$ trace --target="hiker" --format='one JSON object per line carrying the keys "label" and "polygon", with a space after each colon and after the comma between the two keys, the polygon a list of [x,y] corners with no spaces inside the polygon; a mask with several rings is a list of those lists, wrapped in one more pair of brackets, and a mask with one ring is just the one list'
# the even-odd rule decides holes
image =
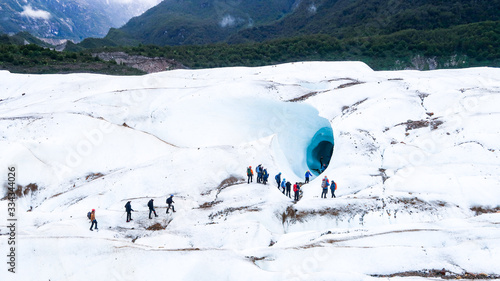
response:
{"label": "hiker", "polygon": [[327,195],[328,189],[329,184],[330,186],[327,176],[326,175],[322,181],[322,182],[321,186],[323,190],[321,196],[321,198],[325,198],[325,200]]}
{"label": "hiker", "polygon": [[299,200],[300,190],[300,186],[298,182],[296,182],[293,187],[294,195],[295,197],[295,191],[299,191],[299,193],[297,195],[297,201]]}
{"label": "hiker", "polygon": [[278,189],[280,188],[281,178],[281,172],[279,172],[275,177],[275,181],[276,179]]}
{"label": "hiker", "polygon": [[256,168],[257,178],[257,183],[261,183],[262,181],[262,167],[260,163]]}
{"label": "hiker", "polygon": [[320,160],[320,167],[322,168],[324,164],[323,163],[323,156],[321,156],[319,162]]}
{"label": "hiker", "polygon": [[321,173],[325,171],[327,167],[326,164],[323,164],[320,170]]}
{"label": "hiker", "polygon": [[336,198],[335,193],[336,188],[337,190],[337,185],[334,181],[333,179],[331,182],[330,188],[332,196],[332,198]]}
{"label": "hiker", "polygon": [[95,209],[92,209],[90,217],[90,219],[92,223],[90,229],[90,231],[93,231],[93,227],[95,224],[95,229],[98,230],[97,222],[95,216]]}
{"label": "hiker", "polygon": [[309,179],[312,175],[310,171],[308,169],[305,174],[305,183],[309,183]]}
{"label": "hiker", "polygon": [[176,203],[173,200],[173,196],[175,195],[171,194],[169,198],[167,198],[166,202],[168,205],[166,212],[166,213],[170,213],[169,212],[170,207],[172,207],[173,212],[176,212],[174,208],[174,205],[171,204]]}
{"label": "hiker", "polygon": [[286,188],[286,193],[285,195],[289,197],[290,198],[291,198],[291,194],[290,196],[291,190],[291,184],[287,184],[289,183],[287,181]]}
{"label": "hiker", "polygon": [[269,175],[266,168],[265,170],[264,168],[263,173],[263,177],[262,182],[263,184],[267,184],[268,179]]}
{"label": "hiker", "polygon": [[153,199],[152,199],[148,202],[147,206],[149,207],[149,219],[153,219],[152,218],[151,214],[154,213],[155,217],[158,217],[154,208]]}
{"label": "hiker", "polygon": [[131,206],[131,201],[129,201],[125,204],[125,208],[127,215],[126,223],[127,222],[129,222],[134,219],[131,218],[131,212],[134,211]]}
{"label": "hiker", "polygon": [[283,194],[285,194],[286,186],[286,180],[285,177],[281,183],[281,186]]}
{"label": "hiker", "polygon": [[253,181],[253,173],[252,168],[250,165],[247,169],[248,183],[248,184]]}
{"label": "hiker", "polygon": [[299,195],[300,187],[297,183],[295,186],[294,184],[294,190],[293,188],[294,194],[294,201],[299,201]]}

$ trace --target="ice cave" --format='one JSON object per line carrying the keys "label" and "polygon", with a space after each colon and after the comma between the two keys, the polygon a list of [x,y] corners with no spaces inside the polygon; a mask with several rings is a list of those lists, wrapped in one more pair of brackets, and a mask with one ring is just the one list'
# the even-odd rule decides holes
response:
{"label": "ice cave", "polygon": [[331,127],[324,127],[319,130],[316,133],[312,138],[307,148],[306,153],[307,165],[309,169],[313,173],[317,174],[321,173],[321,162],[327,167],[331,159],[332,154],[334,145],[333,132]]}

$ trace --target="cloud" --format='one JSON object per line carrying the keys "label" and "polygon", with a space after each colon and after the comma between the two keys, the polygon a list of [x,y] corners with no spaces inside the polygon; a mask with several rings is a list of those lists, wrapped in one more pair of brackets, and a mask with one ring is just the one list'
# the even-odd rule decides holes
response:
{"label": "cloud", "polygon": [[317,8],[317,7],[314,3],[312,4],[308,7],[308,10],[309,12],[314,14],[315,12],[316,14]]}
{"label": "cloud", "polygon": [[47,20],[50,19],[51,15],[49,12],[41,10],[35,10],[29,5],[23,7],[23,12],[19,13],[23,16],[24,16],[36,19],[43,19]]}
{"label": "cloud", "polygon": [[235,25],[235,18],[230,15],[227,15],[223,17],[219,24],[220,24],[221,28],[222,27],[232,26]]}

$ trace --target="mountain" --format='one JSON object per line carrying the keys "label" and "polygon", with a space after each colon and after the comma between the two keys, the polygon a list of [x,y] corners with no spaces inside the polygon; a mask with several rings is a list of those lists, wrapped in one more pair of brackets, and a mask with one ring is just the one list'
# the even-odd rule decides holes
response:
{"label": "mountain", "polygon": [[240,31],[229,40],[233,42],[250,41],[261,41],[276,38],[290,37],[307,34],[328,34],[340,38],[344,37],[369,36],[380,34],[388,34],[407,29],[429,30],[485,21],[500,21],[500,0],[487,1],[483,0],[478,1],[462,0],[455,1],[433,0],[414,0],[410,1],[400,0],[303,0],[295,11],[281,20],[266,26],[255,27]]}
{"label": "mountain", "polygon": [[[53,48],[54,46],[46,42],[41,40],[38,38],[27,32],[19,32],[19,33],[12,35],[5,35],[7,34],[0,35],[0,44],[3,45],[16,45],[20,46],[30,44],[38,45],[38,46],[46,48]],[[1,63],[2,62],[4,61],[0,59]]]}
{"label": "mountain", "polygon": [[290,1],[261,1],[243,0],[239,1],[195,0],[176,1],[170,0],[162,3],[141,16],[134,18],[118,30],[112,29],[106,38],[125,44],[148,44],[165,45],[202,44],[220,42],[238,43],[247,42],[259,42],[271,39],[317,34],[325,34],[339,38],[359,36],[369,36],[381,34],[388,34],[407,29],[428,30],[485,21],[500,21],[500,0],[487,1],[483,0],[476,1],[464,0],[452,1],[414,0],[410,1],[400,0],[312,0]]}
{"label": "mountain", "polygon": [[[498,121],[500,78],[499,68],[421,71],[374,71],[360,62],[298,62],[254,68],[239,67],[197,70],[176,70],[141,76],[127,77],[91,74],[23,75],[0,71],[0,168],[3,172],[0,207],[4,212],[0,226],[0,247],[9,258],[0,272],[2,280],[224,280],[308,280],[387,281],[459,279],[470,280],[500,279],[500,125]],[[277,190],[273,177],[279,172],[290,183],[303,182],[305,170],[317,167],[321,155],[331,156],[327,170],[302,186],[303,196],[297,203]],[[262,164],[271,175],[268,185],[246,182],[246,167]],[[322,179],[325,175],[337,183],[336,198],[320,199]],[[90,223],[85,214],[95,208],[99,231],[89,231]],[[165,198],[174,195],[175,213],[166,214]],[[153,198],[158,217],[148,218],[147,202]],[[126,223],[124,207],[131,200],[133,221]],[[16,196],[7,194],[11,182]],[[18,221],[8,221],[8,210]],[[16,265],[16,275],[6,271]]]}
{"label": "mountain", "polygon": [[133,18],[126,24],[118,30],[111,30],[106,37],[119,42],[128,42],[132,40],[145,44],[168,45],[203,44],[223,41],[229,36],[239,30],[270,23],[280,19],[292,11],[299,1],[295,0],[176,0],[166,0],[137,17]]}
{"label": "mountain", "polygon": [[22,31],[27,31],[36,36],[41,38],[54,39],[69,39],[75,41],[80,41],[85,38],[90,37],[103,37],[111,27],[118,27],[122,25],[132,17],[138,15],[159,2],[161,0],[132,1],[122,0],[67,0],[63,1],[43,0],[35,0],[31,1],[21,0],[5,0],[0,3],[0,33],[16,33]]}

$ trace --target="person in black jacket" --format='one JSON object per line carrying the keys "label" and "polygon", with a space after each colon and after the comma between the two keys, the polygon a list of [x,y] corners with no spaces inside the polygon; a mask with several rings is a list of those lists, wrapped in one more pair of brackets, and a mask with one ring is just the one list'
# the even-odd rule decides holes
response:
{"label": "person in black jacket", "polygon": [[156,218],[157,217],[158,217],[154,208],[153,199],[152,199],[148,202],[147,206],[148,204],[149,210],[149,219],[152,219],[151,215],[153,211],[154,214]]}
{"label": "person in black jacket", "polygon": [[127,218],[126,222],[129,222],[134,219],[131,218],[131,212],[134,211],[131,206],[131,201],[129,201],[125,204],[125,208],[127,213]]}
{"label": "person in black jacket", "polygon": [[290,195],[291,188],[291,184],[288,180],[286,183],[286,193],[285,195],[289,197],[290,198],[291,198]]}
{"label": "person in black jacket", "polygon": [[170,195],[169,199],[168,197],[166,201],[166,202],[168,205],[168,209],[167,207],[166,213],[168,213],[171,206],[172,207],[173,212],[176,212],[174,208],[173,202],[174,204],[175,202],[173,200],[173,195]]}

